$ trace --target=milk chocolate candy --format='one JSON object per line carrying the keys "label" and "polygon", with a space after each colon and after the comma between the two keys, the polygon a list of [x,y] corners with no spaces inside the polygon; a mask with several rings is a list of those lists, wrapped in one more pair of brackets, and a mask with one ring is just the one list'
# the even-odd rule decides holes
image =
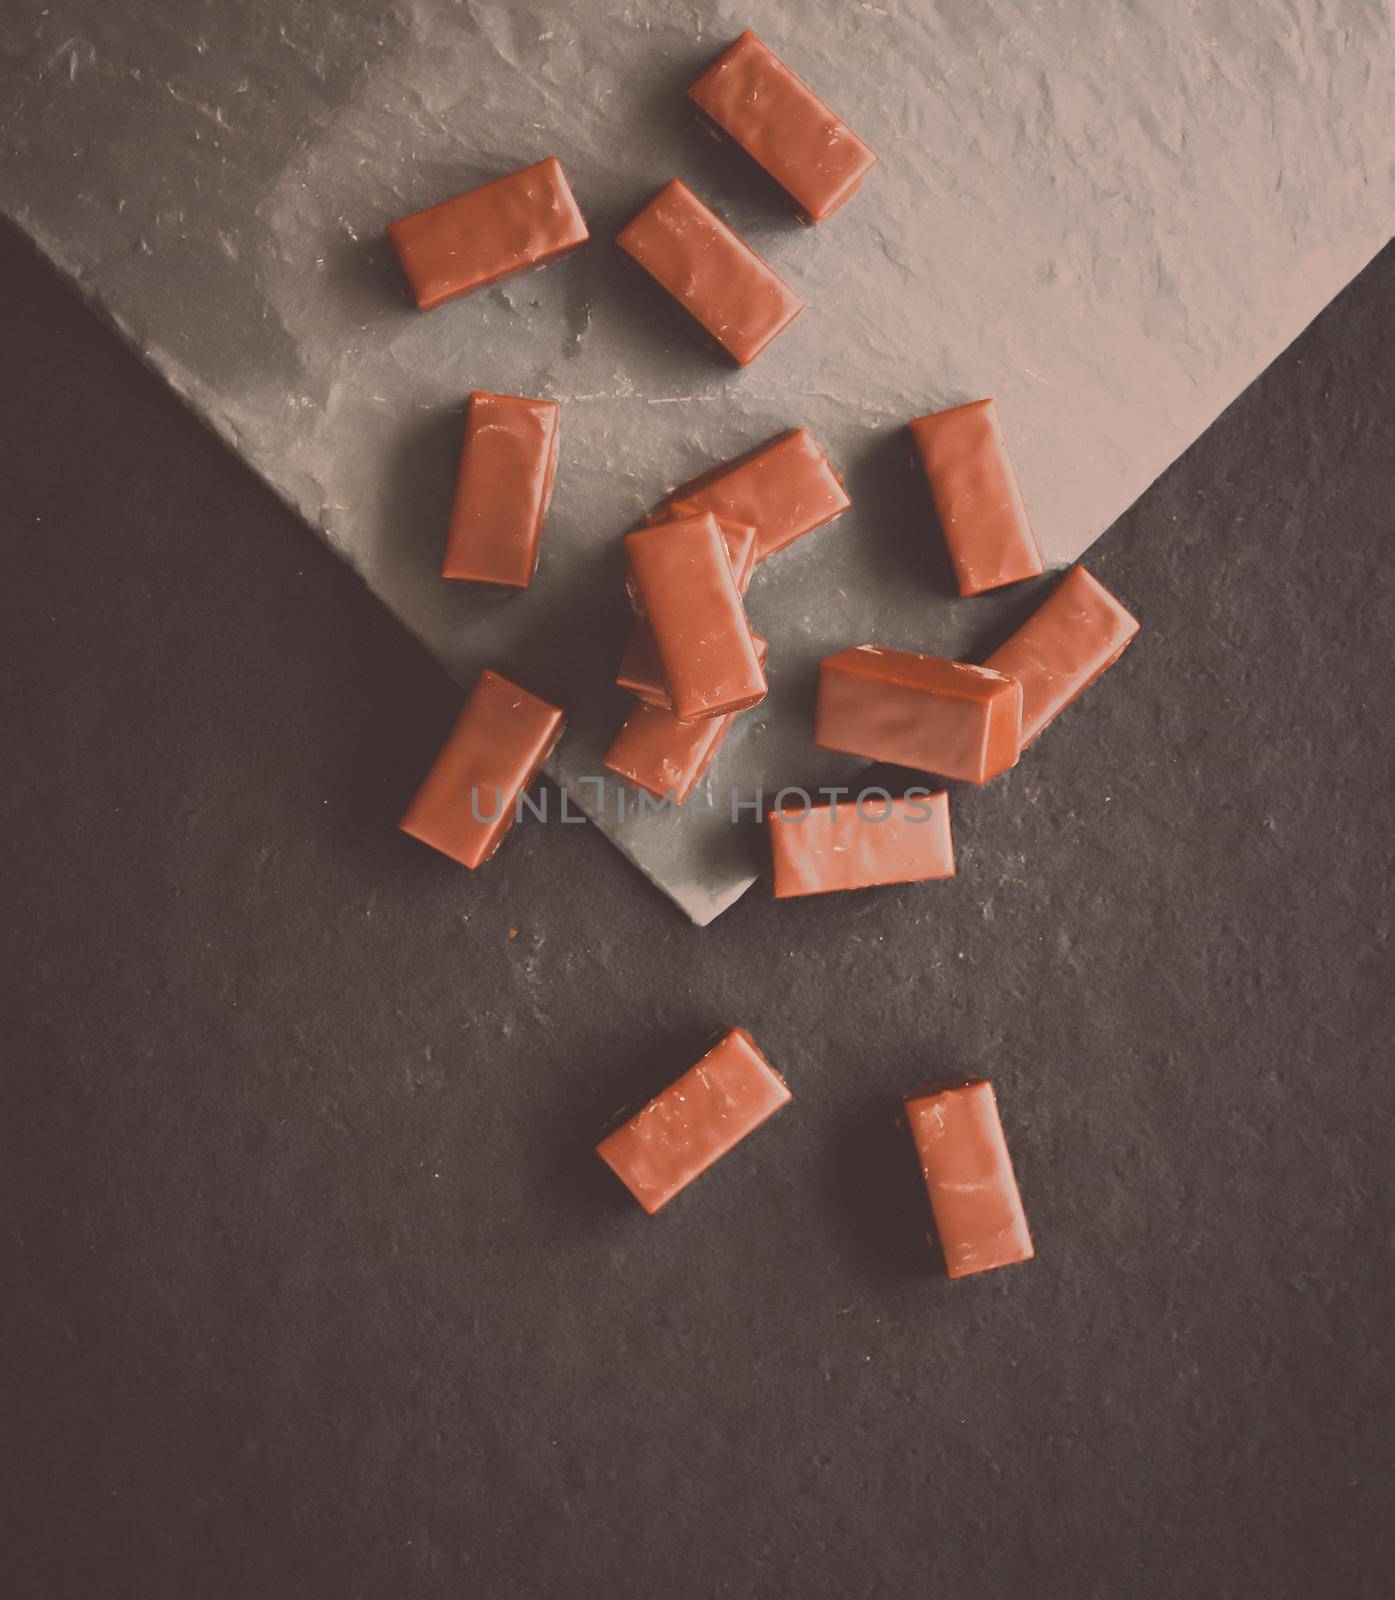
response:
{"label": "milk chocolate candy", "polygon": [[480,676],[447,741],[400,824],[403,831],[473,869],[493,855],[512,822],[519,799],[561,736],[565,713],[488,668]]}
{"label": "milk chocolate candy", "polygon": [[1034,1253],[991,1083],[981,1080],[963,1080],[939,1086],[905,1100],[905,1111],[920,1162],[949,1276],[955,1278],[1030,1259]]}
{"label": "milk chocolate candy", "polygon": [[[732,713],[682,722],[666,706],[641,700],[631,711],[602,760],[605,767],[625,781],[658,798],[668,798],[674,805],[682,805],[693,791],[739,713]],[[766,654],[766,641],[755,639],[757,656],[763,665]]]}
{"label": "milk chocolate candy", "polygon": [[1141,625],[1082,565],[1071,569],[1044,603],[985,663],[988,667],[1018,679],[1023,691],[1022,743],[1025,748],[1052,719],[1119,658]]}
{"label": "milk chocolate candy", "polygon": [[[627,689],[643,702],[671,709],[672,703],[658,650],[651,627],[643,612],[643,603],[632,573],[627,573],[627,587],[636,616],[616,680],[619,686]],[[745,596],[755,565],[756,529],[718,516],[717,522],[726,544],[739,594]],[[697,514],[674,509],[670,515],[651,519],[649,525],[664,521],[681,520],[683,516]]]}
{"label": "milk chocolate candy", "polygon": [[632,627],[625,653],[616,676],[617,685],[627,690],[644,704],[671,711],[671,703],[666,680],[652,629],[646,619],[637,617]]}
{"label": "milk chocolate candy", "polygon": [[[728,518],[718,516],[716,520],[726,543],[729,557],[739,593],[744,596],[748,589],[756,562],[756,529],[750,525],[738,523]],[[661,515],[651,515],[646,518],[646,526],[677,520],[698,513],[697,509],[685,511],[677,507],[666,507]],[[637,617],[643,619],[643,604],[632,574],[627,573],[627,590]],[[666,689],[663,703],[667,703]]]}
{"label": "milk chocolate candy", "polygon": [[777,436],[743,456],[710,469],[671,492],[667,502],[668,510],[706,511],[756,526],[758,563],[847,510],[851,502],[827,457],[805,428],[801,427]]}
{"label": "milk chocolate candy", "polygon": [[556,402],[475,392],[470,398],[443,571],[445,578],[522,588],[530,584],[536,569],[539,540],[552,492],[557,460],[559,411]]}
{"label": "milk chocolate candy", "polygon": [[[755,526],[718,513],[713,513],[727,547],[730,562],[739,593],[744,596],[749,588],[757,561],[758,531]],[[668,516],[662,520],[672,521],[703,514],[705,507],[675,503],[670,507]]]}
{"label": "milk chocolate candy", "polygon": [[909,426],[926,473],[961,595],[974,595],[1042,574],[1044,567],[1010,457],[995,401],[985,399],[913,420]]}
{"label": "milk chocolate candy", "polygon": [[654,1213],[791,1099],[790,1091],[743,1028],[729,1031],[697,1064],[597,1145],[597,1151],[648,1213]]}
{"label": "milk chocolate candy", "polygon": [[725,351],[741,366],[748,365],[803,310],[803,301],[679,180],[672,180],[619,234],[616,242],[672,295]]}
{"label": "milk chocolate candy", "polygon": [[551,157],[435,206],[390,223],[387,229],[421,311],[429,310],[454,297],[482,288],[514,273],[558,259],[588,240],[586,224],[558,160]]}
{"label": "milk chocolate candy", "polygon": [[924,881],[953,876],[954,864],[947,794],[940,793],[891,799],[876,796],[801,809],[794,806],[768,813],[774,897],[786,898],[883,885]]}
{"label": "milk chocolate candy", "polygon": [[860,646],[843,650],[821,662],[814,739],[822,747],[981,784],[1014,765],[1019,754],[1022,689],[1015,679],[993,670],[911,652]]}
{"label": "milk chocolate candy", "polygon": [[877,159],[872,150],[748,29],[687,92],[702,113],[746,150],[794,200],[807,220],[815,223],[826,219],[851,197]]}
{"label": "milk chocolate candy", "polygon": [[705,513],[648,527],[626,536],[628,558],[657,646],[675,714],[686,720],[744,709],[764,697],[766,685],[723,537],[713,515]]}

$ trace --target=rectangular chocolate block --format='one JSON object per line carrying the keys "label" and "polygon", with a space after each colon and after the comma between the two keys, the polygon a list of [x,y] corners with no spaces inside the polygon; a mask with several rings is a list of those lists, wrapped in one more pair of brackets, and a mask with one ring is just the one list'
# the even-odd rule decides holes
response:
{"label": "rectangular chocolate block", "polygon": [[[637,618],[631,631],[624,656],[616,676],[617,686],[626,689],[642,703],[671,711],[672,704],[662,663],[652,629],[645,618]],[[764,667],[767,647],[765,640],[752,635],[758,659]]]}
{"label": "rectangular chocolate block", "polygon": [[927,477],[961,595],[974,595],[1042,574],[1045,569],[1006,444],[997,406],[991,397],[916,419],[908,424]]}
{"label": "rectangular chocolate block", "polygon": [[740,710],[758,702],[766,692],[765,681],[732,569],[725,541],[713,515],[703,514],[648,527],[626,536],[626,546],[634,579],[655,639],[675,714],[685,720]]}
{"label": "rectangular chocolate block", "polygon": [[743,147],[795,201],[808,221],[817,223],[829,217],[851,197],[877,159],[874,153],[782,62],[748,29],[687,91],[704,116]]}
{"label": "rectangular chocolate block", "polygon": [[557,402],[476,392],[469,397],[465,432],[443,568],[444,578],[522,588],[530,584],[536,569],[539,540],[553,490],[558,450],[559,410]]}
{"label": "rectangular chocolate block", "polygon": [[617,685],[629,691],[642,703],[671,711],[671,702],[662,663],[652,629],[646,619],[636,617],[616,679]]}
{"label": "rectangular chocolate block", "polygon": [[790,1091],[742,1028],[729,1031],[698,1063],[596,1146],[597,1151],[649,1214],[654,1213],[791,1099]]}
{"label": "rectangular chocolate block", "polygon": [[[748,591],[757,561],[758,531],[754,526],[717,513],[712,513],[726,544],[730,562],[739,593],[744,596]],[[673,521],[703,514],[705,508],[673,506],[666,520]]]}
{"label": "rectangular chocolate block", "polygon": [[949,877],[955,873],[947,795],[943,793],[886,800],[877,795],[855,803],[852,799],[804,810],[794,807],[768,813],[774,897],[784,898]]}
{"label": "rectangular chocolate block", "polygon": [[454,297],[482,288],[514,273],[555,260],[588,240],[588,230],[559,161],[551,157],[432,207],[389,223],[388,232],[421,311],[429,310]]}
{"label": "rectangular chocolate block", "polygon": [[813,741],[823,747],[975,783],[983,783],[1014,765],[1019,753],[1022,692],[1016,680],[993,670],[911,652],[857,645],[822,661]]}
{"label": "rectangular chocolate block", "polygon": [[616,242],[671,294],[739,365],[746,366],[803,310],[803,301],[684,184],[674,179],[618,234]]}
{"label": "rectangular chocolate block", "polygon": [[[718,515],[716,520],[725,540],[739,594],[744,596],[748,590],[756,563],[756,528]],[[699,509],[684,512],[677,508],[665,508],[663,515],[652,515],[646,518],[646,526],[683,519],[687,516],[699,514]],[[633,578],[630,572],[627,576],[627,591],[638,618],[643,619],[643,605]],[[663,700],[667,703],[666,689]]]}
{"label": "rectangular chocolate block", "polygon": [[[658,798],[669,798],[676,806],[684,803],[702,776],[739,712],[681,722],[666,706],[641,700],[630,712],[603,759],[603,765],[620,778]],[[758,659],[764,665],[767,643],[758,637],[755,642]]]}
{"label": "rectangular chocolate block", "polygon": [[695,512],[703,509],[757,527],[757,559],[759,563],[847,510],[851,502],[825,453],[802,426],[773,438],[747,454],[710,469],[671,492],[666,506],[672,511]]}
{"label": "rectangular chocolate block", "polygon": [[1022,742],[1024,749],[1050,721],[1119,658],[1141,625],[1083,566],[1072,567],[1044,603],[985,663],[987,667],[1018,679],[1023,691]]}
{"label": "rectangular chocolate block", "polygon": [[[643,603],[631,571],[627,576],[627,586],[632,604],[637,614],[616,679],[617,684],[645,702],[671,709],[672,702],[652,628],[643,613]],[[745,596],[755,567],[756,529],[718,516],[717,522],[726,543],[739,595]],[[699,513],[675,513],[651,520],[649,526]]]}
{"label": "rectangular chocolate block", "polygon": [[1033,1258],[1034,1252],[991,1083],[981,1080],[962,1080],[933,1088],[905,1100],[905,1111],[921,1166],[949,1276],[953,1279]]}
{"label": "rectangular chocolate block", "polygon": [[400,824],[402,830],[472,869],[493,856],[513,820],[518,800],[562,735],[565,713],[488,668],[484,670],[465,704],[453,730]]}

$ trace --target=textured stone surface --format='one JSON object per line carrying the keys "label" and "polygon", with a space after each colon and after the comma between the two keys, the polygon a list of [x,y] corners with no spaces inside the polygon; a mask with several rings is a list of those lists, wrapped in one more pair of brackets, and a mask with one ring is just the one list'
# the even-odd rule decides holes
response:
{"label": "textured stone surface", "polygon": [[[455,715],[460,693],[353,579],[7,236],[0,235],[0,444],[5,582],[0,585],[0,1371],[0,1483],[7,1591],[27,1597],[614,1596],[616,1600],[871,1596],[1384,1599],[1395,1562],[1392,1522],[1392,976],[1390,460],[1395,459],[1395,254],[1388,252],[1111,531],[1091,563],[1145,618],[1145,634],[1001,783],[955,796],[960,876],[946,883],[775,905],[758,890],[706,932],[654,895],[590,827],[522,825],[489,870],[470,876],[397,834],[394,822]],[[643,1218],[590,1148],[612,1111],[663,1086],[726,1023],[748,1025],[795,1092],[792,1106],[654,1220]],[[947,1284],[924,1238],[928,1213],[896,1098],[947,1074],[989,1074],[996,1084],[1039,1259],[974,1283]]]}
{"label": "textured stone surface", "polygon": [[[581,803],[625,704],[608,683],[624,643],[618,536],[664,487],[791,424],[806,423],[847,474],[856,510],[762,572],[750,596],[754,625],[771,642],[772,696],[731,736],[711,776],[714,790],[821,780],[849,770],[806,743],[814,663],[852,638],[957,654],[1005,604],[950,605],[925,499],[897,430],[912,415],[988,392],[997,396],[1046,557],[1065,561],[1093,540],[1379,248],[1392,223],[1390,10],[1383,0],[1127,0],[1096,20],[1078,5],[904,1],[826,6],[780,0],[639,9],[628,0],[396,0],[287,5],[278,0],[9,0],[0,14],[0,209],[10,211],[210,424],[329,540],[462,682],[487,659],[574,712],[554,767]],[[475,387],[563,401],[561,470],[538,581],[525,598],[501,601],[440,583],[438,574],[466,392]],[[809,79],[881,156],[861,194],[824,227],[803,230],[748,158],[698,131],[682,90],[748,24]],[[550,153],[562,157],[598,242],[570,261],[420,317],[381,235],[386,221]],[[606,241],[671,176],[690,181],[810,304],[804,316],[750,371],[736,375],[702,349],[680,312]],[[731,902],[751,877],[750,837],[718,811],[622,825],[612,787],[598,808],[615,842],[700,921]],[[612,656],[574,648],[589,631],[613,640]]]}

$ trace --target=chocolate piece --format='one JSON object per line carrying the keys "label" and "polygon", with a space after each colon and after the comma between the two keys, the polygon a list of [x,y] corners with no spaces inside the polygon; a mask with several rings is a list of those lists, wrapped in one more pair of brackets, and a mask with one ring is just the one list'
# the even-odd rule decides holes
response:
{"label": "chocolate piece", "polygon": [[943,793],[885,800],[878,795],[864,800],[770,812],[768,818],[775,898],[782,898],[949,877],[955,873],[947,795]]}
{"label": "chocolate piece", "polygon": [[640,701],[634,705],[602,760],[604,766],[625,782],[676,805],[683,805],[712,759],[738,713],[731,713],[684,722],[662,707]]}
{"label": "chocolate piece", "polygon": [[983,1080],[962,1080],[932,1088],[905,1101],[905,1110],[919,1158],[949,1276],[956,1278],[1033,1258],[1034,1252],[991,1084]]}
{"label": "chocolate piece", "polygon": [[777,436],[743,456],[710,469],[671,492],[667,502],[668,511],[706,510],[757,527],[757,559],[759,563],[848,509],[851,502],[827,457],[805,428],[801,427]]}
{"label": "chocolate piece", "polygon": [[733,138],[792,196],[808,220],[816,223],[833,214],[856,190],[878,158],[782,61],[748,29],[688,91],[690,98],[713,123]]}
{"label": "chocolate piece", "polygon": [[625,653],[616,676],[617,685],[629,691],[642,703],[671,711],[672,707],[662,663],[652,629],[646,619],[637,617],[631,630]]}
{"label": "chocolate piece", "polygon": [[625,537],[630,564],[653,632],[675,713],[685,720],[744,709],[762,699],[767,689],[721,530],[712,514],[702,514],[648,527]]}
{"label": "chocolate piece", "polygon": [[557,460],[559,412],[557,402],[476,392],[471,394],[442,576],[519,588],[530,585],[537,565],[538,543],[552,493]]}
{"label": "chocolate piece", "polygon": [[482,288],[514,273],[558,259],[589,239],[587,228],[558,159],[551,157],[442,203],[388,224],[388,232],[421,310],[426,311],[454,297]]}
{"label": "chocolate piece", "polygon": [[996,404],[989,398],[915,419],[909,426],[926,473],[961,595],[974,595],[1041,574],[1045,570],[1009,454]]}
{"label": "chocolate piece", "polygon": [[[753,526],[736,522],[728,518],[717,516],[716,520],[726,543],[729,557],[739,593],[744,596],[748,589],[756,562],[756,530]],[[700,507],[690,511],[681,511],[678,507],[665,508],[662,515],[651,515],[646,518],[646,526],[679,520],[686,516],[699,514]],[[627,573],[627,591],[638,618],[643,619],[643,604],[632,573]],[[667,692],[665,688],[663,702],[667,704]]]}
{"label": "chocolate piece", "polygon": [[[685,803],[738,715],[734,712],[690,721],[679,720],[665,705],[642,700],[629,714],[603,759],[603,765],[627,782],[659,798],[669,798],[675,806]],[[767,649],[765,640],[755,638],[756,654],[763,667]]]}
{"label": "chocolate piece", "polygon": [[565,723],[564,713],[490,669],[483,670],[450,735],[400,824],[403,831],[473,869],[493,855],[513,820],[517,802],[559,740]]}
{"label": "chocolate piece", "polygon": [[821,662],[813,742],[827,748],[976,783],[983,783],[1014,765],[1019,753],[1022,690],[1016,680],[989,669],[911,652],[857,645]]}
{"label": "chocolate piece", "polygon": [[[658,649],[632,572],[627,572],[627,589],[637,615],[616,680],[618,685],[629,690],[641,701],[671,709],[672,704]],[[717,517],[727,548],[739,594],[744,596],[748,589],[755,564],[756,531],[753,527]],[[683,520],[676,510],[673,515],[652,519],[651,526],[664,521]]]}
{"label": "chocolate piece", "polygon": [[617,236],[616,242],[659,282],[742,367],[750,363],[803,310],[803,302],[787,285],[681,182],[673,179]]}
{"label": "chocolate piece", "polygon": [[[757,561],[758,531],[755,526],[714,512],[712,513],[725,540],[732,569],[739,593],[744,596],[748,591]],[[662,520],[674,521],[703,514],[705,507],[674,504],[669,509],[669,515]]]}
{"label": "chocolate piece", "polygon": [[1072,567],[1044,603],[984,664],[990,668],[1016,678],[1023,688],[1022,743],[1024,749],[1055,716],[1118,659],[1141,625],[1083,566]]}
{"label": "chocolate piece", "polygon": [[596,1146],[597,1152],[651,1215],[791,1099],[790,1091],[742,1028],[729,1031],[698,1063]]}

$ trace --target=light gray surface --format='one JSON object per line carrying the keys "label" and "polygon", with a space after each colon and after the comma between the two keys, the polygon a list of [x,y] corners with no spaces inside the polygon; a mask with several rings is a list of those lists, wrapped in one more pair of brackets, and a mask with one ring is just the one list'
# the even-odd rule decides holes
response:
{"label": "light gray surface", "polygon": [[[0,202],[225,439],[359,570],[372,588],[463,683],[488,659],[572,705],[573,726],[553,765],[580,801],[625,699],[605,688],[626,628],[618,538],[666,486],[789,425],[806,423],[846,475],[855,509],[762,568],[749,596],[753,623],[771,642],[772,695],[730,735],[709,787],[814,783],[850,769],[807,743],[816,660],[841,644],[869,641],[955,653],[970,648],[1008,601],[951,602],[898,428],[911,415],[986,393],[996,394],[1048,561],[1081,553],[1383,244],[1392,216],[1390,8],[1377,0],[1215,0],[1199,5],[852,4],[768,3],[649,9],[613,3],[302,5],[202,0],[8,0],[0,15]],[[562,400],[562,461],[538,579],[526,596],[501,602],[445,583],[436,575],[465,392],[477,386]],[[751,25],[837,107],[882,158],[857,198],[824,227],[801,229],[745,158],[697,130],[681,91],[743,25]],[[386,220],[550,153],[561,157],[592,227],[593,245],[567,262],[422,316],[410,307],[381,234]],[[610,235],[662,182],[677,174],[715,205],[810,303],[807,312],[745,373],[720,364],[610,247]],[[632,860],[701,923],[738,898],[753,874],[748,830],[694,801],[678,817],[617,824],[612,791],[599,821]]]}

